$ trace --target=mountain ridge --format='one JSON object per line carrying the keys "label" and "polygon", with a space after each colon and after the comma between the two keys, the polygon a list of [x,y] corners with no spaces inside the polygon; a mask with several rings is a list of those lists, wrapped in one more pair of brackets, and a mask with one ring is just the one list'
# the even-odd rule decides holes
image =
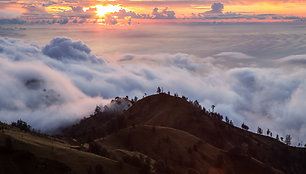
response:
{"label": "mountain ridge", "polygon": [[[222,121],[222,115],[208,111],[196,102],[189,102],[186,97],[173,96],[162,93],[145,97],[138,101],[134,100],[132,106],[121,114],[117,115],[105,112],[98,108],[91,116],[83,119],[77,124],[64,128],[62,136],[43,135],[22,131],[15,127],[4,124],[1,125],[0,142],[0,149],[5,149],[8,145],[6,141],[7,137],[12,138],[13,149],[27,151],[34,155],[38,160],[45,159],[46,166],[58,165],[67,166],[59,169],[58,173],[114,173],[169,174],[173,173],[178,174],[196,174],[200,173],[231,174],[300,174],[306,171],[306,158],[306,149],[289,146],[273,138],[244,130]],[[74,160],[69,160],[70,156]],[[19,173],[15,171],[10,173]]]}

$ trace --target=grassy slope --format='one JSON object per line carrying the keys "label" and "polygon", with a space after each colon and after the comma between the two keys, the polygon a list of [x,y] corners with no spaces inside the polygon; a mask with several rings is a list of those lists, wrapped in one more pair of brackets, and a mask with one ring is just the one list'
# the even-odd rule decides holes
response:
{"label": "grassy slope", "polygon": [[198,173],[205,173],[217,171],[228,173],[245,174],[243,173],[256,174],[260,173],[264,174],[267,173],[283,174],[281,172],[269,167],[262,163],[252,158],[239,155],[232,155],[220,149],[216,148],[205,142],[195,136],[183,131],[166,127],[144,125],[142,126],[139,125],[134,127],[130,127],[119,131],[118,133],[108,136],[103,139],[97,140],[101,146],[107,147],[113,149],[123,149],[140,152],[152,158],[156,161],[161,160],[164,162],[166,161],[168,166],[171,166],[173,171],[176,173],[182,173],[182,174],[191,172]]}
{"label": "grassy slope", "polygon": [[72,169],[72,173],[77,173],[82,174],[87,173],[90,167],[94,168],[97,165],[101,165],[106,173],[137,173],[135,168],[125,165],[120,167],[117,161],[102,157],[94,154],[81,151],[70,148],[70,145],[61,140],[48,137],[43,137],[35,136],[31,134],[20,131],[16,129],[8,129],[1,133],[0,134],[0,146],[4,147],[5,139],[9,136],[12,140],[12,146],[14,150],[23,151],[29,152],[35,155],[36,157],[50,160],[58,162],[65,165],[71,169]]}
{"label": "grassy slope", "polygon": [[270,137],[259,135],[251,132],[245,131],[241,129],[227,124],[209,116],[200,109],[196,108],[192,104],[181,98],[171,96],[163,94],[149,96],[143,99],[134,104],[125,114],[128,120],[130,125],[139,124],[162,126],[170,127],[182,130],[196,136],[214,146],[227,151],[237,148],[241,148],[243,144],[247,146],[247,152],[251,156],[269,165],[279,169],[288,174],[292,173],[293,174],[300,173],[306,170],[306,158],[303,157],[306,155],[306,150],[301,148],[288,147],[288,146]]}
{"label": "grassy slope", "polygon": [[[88,169],[99,164],[103,166],[105,173],[142,173],[142,167],[128,162],[123,163],[125,157],[143,154],[145,158],[151,159],[152,167],[152,172],[156,171],[157,166],[168,169],[161,171],[168,174],[172,172],[178,173],[199,173],[256,174],[260,173],[265,174],[281,174],[283,173],[273,168],[281,169],[285,174],[299,174],[306,170],[306,166],[305,149],[288,147],[272,138],[245,131],[222,122],[204,112],[200,109],[195,107],[190,103],[183,99],[164,94],[160,94],[147,97],[137,102],[121,116],[127,121],[128,128],[122,129],[114,132],[103,139],[97,139],[96,141],[100,147],[104,147],[110,153],[108,158],[102,157],[94,154],[72,149],[70,145],[65,140],[48,137],[41,137],[26,133],[10,127],[0,134],[0,149],[5,143],[6,137],[10,136],[13,140],[13,148],[18,151],[27,151],[36,156],[34,164],[40,161],[46,161],[50,163],[49,167],[54,168],[59,171],[52,173],[67,173],[67,169],[72,169],[72,173],[87,173]],[[85,120],[84,123],[74,126],[74,129],[82,128],[86,130],[93,127],[97,129],[107,123],[96,121],[93,124]],[[0,156],[0,162],[5,160],[5,156]],[[91,135],[89,130],[84,136]],[[157,164],[154,170],[153,163]],[[63,166],[57,169],[54,166]],[[0,127],[4,125],[0,123]]]}

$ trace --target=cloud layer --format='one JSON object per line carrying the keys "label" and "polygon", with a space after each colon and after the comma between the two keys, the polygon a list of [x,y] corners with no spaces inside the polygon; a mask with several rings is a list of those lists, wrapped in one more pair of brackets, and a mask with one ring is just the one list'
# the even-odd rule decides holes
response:
{"label": "cloud layer", "polygon": [[109,99],[119,96],[141,97],[145,94],[155,93],[157,86],[162,86],[167,91],[176,92],[193,100],[197,99],[201,104],[208,108],[213,104],[216,105],[216,111],[229,116],[238,127],[243,122],[248,124],[252,130],[256,130],[258,126],[271,129],[274,135],[292,134],[295,142],[306,139],[306,118],[304,117],[306,92],[306,74],[305,65],[306,55],[293,55],[288,57],[276,59],[261,59],[238,52],[223,52],[207,57],[199,57],[183,53],[171,54],[139,55],[127,54],[122,56],[116,61],[110,62],[91,54],[89,47],[80,41],[73,41],[68,38],[55,38],[48,44],[43,46],[14,39],[0,38],[0,45],[0,110],[0,120],[8,122],[14,121],[20,118],[28,122],[37,129],[50,130],[62,125],[71,123],[91,112],[96,105],[109,103]]}

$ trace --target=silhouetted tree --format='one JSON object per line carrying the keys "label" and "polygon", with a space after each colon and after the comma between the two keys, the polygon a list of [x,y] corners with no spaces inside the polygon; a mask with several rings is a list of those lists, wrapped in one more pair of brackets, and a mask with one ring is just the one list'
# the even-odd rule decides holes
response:
{"label": "silhouetted tree", "polygon": [[197,100],[195,100],[193,104],[194,104],[195,107],[200,108],[201,108],[201,106]]}
{"label": "silhouetted tree", "polygon": [[231,119],[230,121],[230,125],[234,126],[233,125],[233,123]]}
{"label": "silhouetted tree", "polygon": [[280,137],[281,141],[283,141],[283,137]]}
{"label": "silhouetted tree", "polygon": [[134,98],[134,102],[137,102],[138,98],[136,95]]}
{"label": "silhouetted tree", "polygon": [[213,114],[214,113],[215,105],[212,105],[211,107],[212,109]]}
{"label": "silhouetted tree", "polygon": [[21,119],[16,122],[14,122],[10,125],[13,126],[25,131],[30,131],[31,130],[31,126],[29,125],[24,121],[21,120]]}
{"label": "silhouetted tree", "polygon": [[160,91],[162,91],[160,87],[158,87],[156,92],[159,94],[162,92]]}
{"label": "silhouetted tree", "polygon": [[285,140],[285,145],[286,143],[289,147],[291,144],[291,139],[292,139],[291,135],[287,134],[289,135],[286,135]]}
{"label": "silhouetted tree", "polygon": [[96,106],[94,113],[96,115],[102,112],[102,110],[100,106]]}
{"label": "silhouetted tree", "polygon": [[270,130],[268,128],[266,134],[267,132],[267,136],[271,135],[270,134]]}
{"label": "silhouetted tree", "polygon": [[188,97],[182,96],[182,99],[186,100],[187,101],[188,101]]}
{"label": "silhouetted tree", "polygon": [[276,141],[277,139],[279,142],[280,138],[279,140],[279,135],[277,133],[276,137]]}
{"label": "silhouetted tree", "polygon": [[202,109],[205,114],[206,112],[206,107],[205,109],[204,105]]}
{"label": "silhouetted tree", "polygon": [[258,127],[257,132],[258,134],[262,135],[263,131],[260,127]]}
{"label": "silhouetted tree", "polygon": [[248,130],[250,128],[245,124],[243,123],[241,126],[242,129]]}
{"label": "silhouetted tree", "polygon": [[226,123],[229,123],[229,120],[227,116],[225,118]]}

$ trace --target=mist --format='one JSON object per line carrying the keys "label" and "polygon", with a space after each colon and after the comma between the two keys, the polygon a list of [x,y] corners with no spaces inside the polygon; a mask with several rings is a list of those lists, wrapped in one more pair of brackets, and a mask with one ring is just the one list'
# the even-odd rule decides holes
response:
{"label": "mist", "polygon": [[61,126],[71,124],[94,111],[96,105],[106,105],[117,96],[128,96],[141,98],[145,93],[150,94],[155,93],[157,86],[163,87],[164,91],[186,96],[193,100],[197,100],[208,109],[212,105],[216,106],[215,111],[227,116],[234,121],[235,126],[240,126],[244,121],[252,131],[256,131],[258,126],[265,130],[269,128],[273,133],[282,136],[290,133],[293,137],[293,142],[306,140],[306,119],[303,115],[306,111],[305,105],[306,91],[306,68],[306,54],[292,55],[270,59],[257,58],[256,56],[240,52],[221,52],[202,57],[197,55],[185,53],[121,54],[112,59],[96,56],[84,42],[64,37],[58,37],[43,45],[18,39],[6,38],[0,38],[0,120],[8,123],[21,119],[27,122],[35,128],[44,131],[51,131]]}

